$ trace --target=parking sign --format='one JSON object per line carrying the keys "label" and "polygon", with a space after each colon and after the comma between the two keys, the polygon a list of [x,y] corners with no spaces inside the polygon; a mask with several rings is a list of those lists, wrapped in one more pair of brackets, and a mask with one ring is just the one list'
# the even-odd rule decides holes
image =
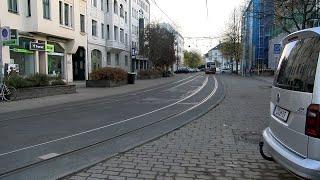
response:
{"label": "parking sign", "polygon": [[10,28],[8,27],[1,27],[0,30],[0,37],[1,41],[6,41],[10,40],[10,35],[11,37],[10,33],[11,35],[10,30]]}

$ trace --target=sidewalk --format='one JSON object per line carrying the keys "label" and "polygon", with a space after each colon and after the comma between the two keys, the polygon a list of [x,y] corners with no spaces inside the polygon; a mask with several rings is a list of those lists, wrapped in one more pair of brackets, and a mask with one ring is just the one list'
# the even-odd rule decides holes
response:
{"label": "sidewalk", "polygon": [[251,77],[257,80],[263,81],[270,84],[273,84],[274,78],[274,76],[253,76]]}
{"label": "sidewalk", "polygon": [[127,85],[119,87],[111,88],[85,88],[84,82],[75,82],[77,89],[77,93],[73,94],[59,95],[55,96],[51,96],[40,98],[23,100],[19,101],[9,102],[0,102],[0,113],[10,112],[37,108],[49,106],[53,106],[62,104],[67,103],[81,101],[98,98],[105,97],[122,94],[133,92],[153,87],[172,82],[182,79],[187,77],[189,75],[182,74],[178,74],[169,78],[165,78],[149,80],[137,80],[134,85]]}
{"label": "sidewalk", "polygon": [[295,179],[291,174],[275,163],[266,161],[259,154],[258,144],[261,139],[261,132],[269,124],[269,107],[270,91],[269,84],[264,82],[238,76],[220,76],[226,85],[226,99],[217,107],[201,118],[152,142],[146,144],[135,148],[129,151],[106,160],[91,167],[83,170],[64,179],[77,180],[120,179],[172,179],[180,180],[197,179]]}

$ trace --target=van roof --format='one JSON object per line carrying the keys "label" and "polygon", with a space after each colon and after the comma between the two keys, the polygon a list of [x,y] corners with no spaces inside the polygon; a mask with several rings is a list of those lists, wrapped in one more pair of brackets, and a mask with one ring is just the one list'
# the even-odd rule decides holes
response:
{"label": "van roof", "polygon": [[293,33],[289,35],[283,39],[282,44],[285,45],[292,41],[302,39],[309,38],[313,37],[320,36],[320,27],[314,27],[316,28],[311,28],[298,31]]}

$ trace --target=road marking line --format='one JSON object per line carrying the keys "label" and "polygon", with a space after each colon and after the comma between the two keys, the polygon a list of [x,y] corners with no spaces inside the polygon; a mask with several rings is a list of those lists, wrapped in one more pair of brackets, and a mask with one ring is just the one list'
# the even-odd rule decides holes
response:
{"label": "road marking line", "polygon": [[54,153],[51,153],[41,156],[38,157],[39,159],[46,160],[53,158],[60,155],[61,154]]}
{"label": "road marking line", "polygon": [[0,154],[0,157],[3,156],[15,153],[26,150],[49,144],[72,138],[78,136],[86,134],[93,132],[110,127],[116,125],[122,124],[129,121],[145,116],[162,110],[173,106],[182,102],[197,94],[198,93],[207,85],[208,81],[208,76],[207,76],[201,87],[200,87],[193,92],[193,93],[186,97],[174,103],[155,110],[137,116],[121,121],[107,125],[103,126],[93,129],[79,133],[71,135],[53,140],[38,144],[18,149],[8,152]]}
{"label": "road marking line", "polygon": [[169,91],[176,88],[186,84],[190,82],[195,80],[196,79],[200,77],[201,76],[198,76],[194,78],[183,83],[177,85],[168,89],[169,90],[165,90],[165,91]]}

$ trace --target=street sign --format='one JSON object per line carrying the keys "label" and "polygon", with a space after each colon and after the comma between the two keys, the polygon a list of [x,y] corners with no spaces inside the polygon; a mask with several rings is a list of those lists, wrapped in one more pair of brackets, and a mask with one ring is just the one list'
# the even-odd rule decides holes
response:
{"label": "street sign", "polygon": [[132,50],[131,54],[133,59],[136,58],[136,48],[132,48]]}
{"label": "street sign", "polygon": [[0,37],[1,41],[6,41],[10,40],[10,28],[8,27],[1,27],[0,30]]}
{"label": "street sign", "polygon": [[17,29],[10,29],[10,38],[9,40],[1,41],[3,42],[3,46],[12,46],[19,45],[19,40],[18,33]]}
{"label": "street sign", "polygon": [[281,52],[281,44],[274,44],[274,54],[280,54]]}

